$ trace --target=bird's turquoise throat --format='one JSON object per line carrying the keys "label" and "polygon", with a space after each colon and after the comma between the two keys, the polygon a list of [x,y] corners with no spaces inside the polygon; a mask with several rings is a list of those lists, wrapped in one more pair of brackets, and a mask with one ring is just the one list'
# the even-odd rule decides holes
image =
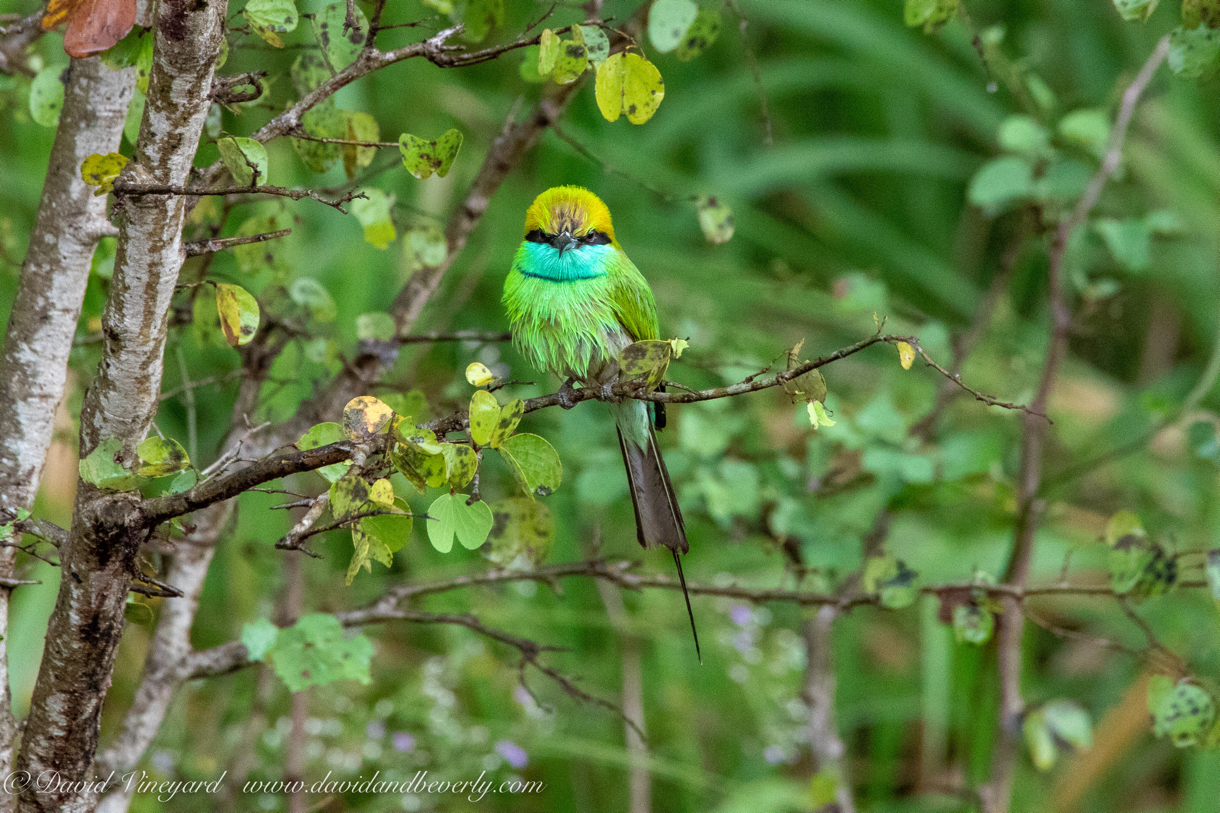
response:
{"label": "bird's turquoise throat", "polygon": [[547,244],[526,242],[521,246],[516,259],[516,267],[524,276],[556,282],[570,282],[607,276],[606,262],[617,250],[611,245],[586,246],[567,250],[561,255],[557,249]]}

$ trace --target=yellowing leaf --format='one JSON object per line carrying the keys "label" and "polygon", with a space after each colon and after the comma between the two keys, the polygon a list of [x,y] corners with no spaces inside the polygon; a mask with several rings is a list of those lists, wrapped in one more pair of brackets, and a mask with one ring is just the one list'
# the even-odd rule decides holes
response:
{"label": "yellowing leaf", "polygon": [[485,390],[480,390],[474,393],[469,406],[469,428],[471,440],[482,447],[489,444],[494,429],[500,418],[501,408],[495,397]]}
{"label": "yellowing leaf", "polygon": [[488,558],[500,567],[525,570],[537,567],[546,557],[552,548],[555,532],[555,522],[547,505],[543,502],[520,497],[501,499],[492,506],[494,525],[491,533],[492,549]]}
{"label": "yellowing leaf", "polygon": [[81,164],[81,177],[86,185],[99,187],[95,194],[101,194],[112,190],[114,181],[128,162],[127,158],[121,154],[112,152],[105,155],[96,154],[88,156]]}
{"label": "yellowing leaf", "polygon": [[909,370],[913,363],[915,356],[915,352],[913,348],[909,343],[900,341],[896,343],[901,365],[904,370]]}
{"label": "yellowing leaf", "polygon": [[685,340],[676,338],[667,340],[671,347],[671,351],[674,359],[680,358],[683,351],[689,347],[689,342]]}
{"label": "yellowing leaf", "polygon": [[459,151],[463,141],[462,133],[455,129],[450,129],[436,140],[427,141],[410,134],[402,133],[399,143],[404,165],[417,179],[426,179],[435,172],[440,178],[447,175]]}
{"label": "yellowing leaf", "polygon": [[491,383],[496,379],[488,367],[480,362],[474,362],[467,366],[465,375],[467,380],[472,386],[481,387],[485,386]]}
{"label": "yellowing leaf", "polygon": [[351,212],[363,226],[365,240],[376,248],[384,250],[396,237],[396,231],[391,215],[391,209],[395,200],[395,195],[388,195],[380,189],[363,189],[364,198],[356,198],[351,201]]}
{"label": "yellowing leaf", "polygon": [[442,448],[442,452],[446,465],[446,477],[451,487],[457,489],[465,487],[473,478],[478,466],[478,455],[471,447],[463,445],[446,443]]}
{"label": "yellowing leaf", "polygon": [[819,401],[812,401],[807,404],[807,409],[811,425],[816,429],[822,426],[834,426],[835,422],[827,414],[823,403]]}
{"label": "yellowing leaf", "polygon": [[250,293],[240,286],[224,283],[216,283],[216,301],[222,330],[229,345],[235,347],[246,344],[253,339],[259,325],[260,315],[258,303]]}
{"label": "yellowing leaf", "polygon": [[501,408],[499,419],[491,434],[488,445],[494,448],[499,448],[515,431],[524,413],[524,402],[520,399],[515,399]]}
{"label": "yellowing leaf", "polygon": [[380,507],[385,508],[394,508],[394,494],[392,486],[388,479],[382,478],[374,482],[369,490],[368,499]]}
{"label": "yellowing leaf", "polygon": [[[346,121],[346,140],[353,141],[376,142],[380,140],[379,125],[374,117],[366,113],[360,112],[342,111]],[[345,173],[349,179],[354,177],[357,169],[369,166],[376,157],[377,147],[353,145],[343,145],[343,159]]]}
{"label": "yellowing leaf", "polygon": [[713,244],[721,244],[730,240],[734,233],[734,223],[731,208],[713,196],[701,198],[697,206],[698,218],[702,230],[706,239]]}
{"label": "yellowing leaf", "polygon": [[669,341],[643,340],[634,343],[623,349],[619,356],[619,362],[622,377],[627,380],[641,378],[645,380],[647,386],[651,389],[659,385],[664,377],[673,349]]}
{"label": "yellowing leaf", "polygon": [[586,48],[582,43],[566,40],[561,42],[558,55],[552,74],[554,81],[559,84],[570,84],[578,79],[588,67],[588,53]]}
{"label": "yellowing leaf", "polygon": [[613,122],[621,115],[625,115],[632,124],[641,124],[651,118],[659,106],[664,96],[664,85],[659,70],[644,58],[634,53],[620,53],[612,55],[598,67],[595,86],[595,95],[599,109],[607,120]]}
{"label": "yellowing leaf", "polygon": [[345,435],[351,440],[363,441],[378,433],[389,421],[394,414],[392,408],[373,396],[358,396],[347,403],[343,410],[343,427]]}
{"label": "yellowing leaf", "polygon": [[139,446],[137,452],[140,462],[137,471],[137,475],[149,477],[161,477],[181,471],[189,466],[189,458],[185,449],[175,439],[154,437],[146,438]]}
{"label": "yellowing leaf", "polygon": [[540,36],[538,59],[538,73],[544,76],[550,75],[554,69],[556,61],[559,55],[560,45],[560,38],[552,29],[545,29]]}

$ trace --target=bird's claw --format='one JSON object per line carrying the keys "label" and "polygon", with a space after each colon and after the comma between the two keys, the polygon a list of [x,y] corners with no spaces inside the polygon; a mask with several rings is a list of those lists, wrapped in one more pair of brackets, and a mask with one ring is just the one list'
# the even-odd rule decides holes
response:
{"label": "bird's claw", "polygon": [[569,410],[576,406],[578,401],[575,397],[576,390],[572,385],[572,380],[568,379],[561,387],[558,392],[559,404],[564,410]]}

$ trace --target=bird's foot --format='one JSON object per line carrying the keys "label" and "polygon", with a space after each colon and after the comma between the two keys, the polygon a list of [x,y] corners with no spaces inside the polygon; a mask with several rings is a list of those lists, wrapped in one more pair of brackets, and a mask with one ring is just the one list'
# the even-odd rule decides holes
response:
{"label": "bird's foot", "polygon": [[558,392],[559,404],[563,409],[568,410],[576,406],[578,401],[575,397],[576,390],[572,385],[574,380],[570,378],[561,386]]}

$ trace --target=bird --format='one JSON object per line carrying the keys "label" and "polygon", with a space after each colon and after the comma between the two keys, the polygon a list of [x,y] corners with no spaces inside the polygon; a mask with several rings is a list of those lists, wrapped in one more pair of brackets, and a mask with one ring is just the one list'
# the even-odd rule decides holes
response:
{"label": "bird", "polygon": [[[559,375],[569,393],[573,382],[600,389],[619,380],[619,353],[637,340],[658,340],[660,333],[654,296],[645,278],[617,242],[608,207],[593,193],[579,186],[558,186],[540,193],[527,210],[523,237],[505,281],[503,301],[510,323],[514,344],[534,367]],[[638,542],[646,549],[665,547],[672,552],[688,611],[697,657],[703,663],[680,556],[689,550],[682,514],[653,429],[664,427],[664,404],[625,399],[608,403],[614,417],[635,513]]]}

